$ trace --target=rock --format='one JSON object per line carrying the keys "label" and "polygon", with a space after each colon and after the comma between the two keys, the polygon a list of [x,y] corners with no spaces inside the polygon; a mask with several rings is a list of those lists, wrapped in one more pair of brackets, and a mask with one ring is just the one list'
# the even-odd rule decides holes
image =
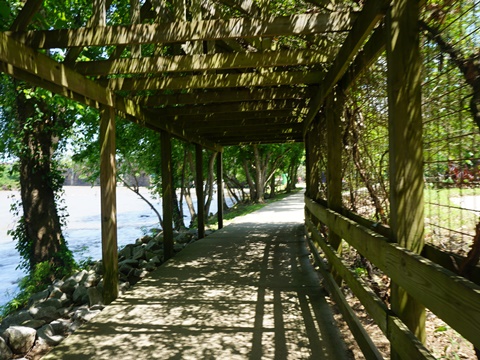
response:
{"label": "rock", "polygon": [[95,273],[96,272],[91,271],[91,273],[90,271],[84,280],[83,280],[81,285],[82,285],[87,288],[94,286],[98,283],[99,280]]}
{"label": "rock", "polygon": [[63,336],[59,335],[55,335],[53,327],[49,324],[47,324],[41,328],[37,331],[37,335],[39,338],[44,340],[47,344],[51,346],[55,346],[59,344],[64,338]]}
{"label": "rock", "polygon": [[162,246],[164,246],[157,241],[158,240],[152,239],[153,240],[149,241],[145,248],[145,250],[149,251],[153,251],[162,249]]}
{"label": "rock", "polygon": [[179,251],[183,250],[184,246],[183,244],[174,244],[174,250],[175,252],[179,252]]}
{"label": "rock", "polygon": [[25,354],[31,349],[34,344],[36,336],[37,331],[34,329],[29,327],[15,326],[11,326],[5,331],[3,335],[5,338],[7,344],[14,354]]}
{"label": "rock", "polygon": [[102,292],[101,292],[95,287],[90,287],[92,288],[88,288],[87,292],[89,300],[89,304],[91,307],[95,305],[103,305],[103,297]]}
{"label": "rock", "polygon": [[127,244],[124,248],[120,250],[118,254],[119,258],[124,258],[129,259],[132,257],[133,253],[133,248],[136,246],[132,244]]}
{"label": "rock", "polygon": [[157,266],[157,267],[162,264],[162,260],[157,256],[156,256],[149,261]]}
{"label": "rock", "polygon": [[[60,299],[55,298],[51,298],[35,305],[38,307],[50,307],[48,306],[54,307],[57,309],[61,308],[62,306],[62,300]],[[66,295],[64,293],[65,297],[66,299]]]}
{"label": "rock", "polygon": [[0,360],[9,360],[12,358],[13,354],[11,350],[4,339],[1,336],[0,338]]}
{"label": "rock", "polygon": [[53,334],[58,335],[65,335],[67,332],[71,324],[71,321],[66,319],[59,319],[54,321],[53,321],[49,324],[53,330]]}
{"label": "rock", "polygon": [[154,237],[154,239],[155,241],[159,243],[163,243],[164,240],[163,231],[159,233]]}
{"label": "rock", "polygon": [[119,269],[120,274],[127,276],[132,272],[134,268],[126,264],[124,264],[120,266]]}
{"label": "rock", "polygon": [[101,260],[99,261],[98,261],[94,264],[93,269],[97,275],[103,275],[103,265]]}
{"label": "rock", "polygon": [[148,262],[144,267],[145,270],[149,272],[150,272],[156,269],[158,267],[152,262]]}
{"label": "rock", "polygon": [[119,264],[119,268],[125,265],[129,266],[131,268],[137,268],[140,261],[131,259],[127,259],[122,261]]}
{"label": "rock", "polygon": [[148,275],[148,272],[145,270],[140,269],[136,269],[133,274],[134,276],[139,278],[143,278]]}
{"label": "rock", "polygon": [[72,322],[68,331],[69,333],[73,333],[74,332],[82,325],[82,321],[78,319]]}
{"label": "rock", "polygon": [[48,298],[50,294],[50,290],[46,289],[42,291],[34,294],[30,296],[28,303],[28,305],[29,307],[36,303],[40,302]]}
{"label": "rock", "polygon": [[70,295],[75,291],[76,287],[78,287],[78,282],[73,278],[68,278],[62,285],[60,288],[62,292],[63,292]]}
{"label": "rock", "polygon": [[75,304],[83,304],[88,303],[88,297],[87,288],[83,286],[79,285],[74,292],[72,296],[72,299]]}
{"label": "rock", "polygon": [[145,257],[147,261],[152,261],[150,260],[159,254],[159,253],[163,254],[163,250],[162,249],[158,249],[160,250],[150,251],[147,250],[145,254]]}
{"label": "rock", "polygon": [[59,315],[58,313],[58,309],[56,307],[50,306],[42,306],[38,307],[34,306],[29,308],[29,311],[32,317],[36,320],[43,320],[47,322],[51,322],[53,320],[57,319]]}
{"label": "rock", "polygon": [[7,317],[2,321],[0,329],[4,329],[4,330],[13,325],[18,325],[23,323],[23,322],[34,319],[28,310],[22,310],[20,311],[15,313]]}
{"label": "rock", "polygon": [[46,321],[44,320],[29,320],[19,324],[22,326],[28,327],[32,328],[37,329],[45,325]]}
{"label": "rock", "polygon": [[66,294],[59,288],[61,287],[54,287],[52,286],[50,293],[50,298],[59,299]]}
{"label": "rock", "polygon": [[152,236],[146,235],[144,236],[139,239],[142,244],[146,244],[154,238],[150,237]]}
{"label": "rock", "polygon": [[119,292],[121,293],[125,293],[130,287],[130,283],[127,281],[128,282],[121,283],[119,286]]}
{"label": "rock", "polygon": [[96,310],[100,310],[100,311],[104,309],[106,307],[103,305],[94,305],[90,307],[90,309],[91,311]]}
{"label": "rock", "polygon": [[146,251],[145,247],[141,246],[139,246],[135,248],[133,252],[133,256],[132,259],[137,260],[141,260],[141,259],[145,260],[146,259],[145,254],[146,256]]}
{"label": "rock", "polygon": [[86,322],[90,321],[94,317],[101,312],[99,311],[101,310],[91,310],[87,308],[81,308],[74,312],[73,319],[76,320],[80,320]]}

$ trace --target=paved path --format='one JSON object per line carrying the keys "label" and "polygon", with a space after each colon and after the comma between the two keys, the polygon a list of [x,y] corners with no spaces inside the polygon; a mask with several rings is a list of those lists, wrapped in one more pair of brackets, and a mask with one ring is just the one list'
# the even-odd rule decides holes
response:
{"label": "paved path", "polygon": [[261,210],[241,218],[223,229],[189,246],[105,309],[90,322],[82,327],[43,359],[83,359],[228,359],[347,359],[345,347],[334,324],[331,312],[322,295],[318,280],[308,261],[308,254],[302,237],[303,227],[303,194],[298,194],[271,204]]}

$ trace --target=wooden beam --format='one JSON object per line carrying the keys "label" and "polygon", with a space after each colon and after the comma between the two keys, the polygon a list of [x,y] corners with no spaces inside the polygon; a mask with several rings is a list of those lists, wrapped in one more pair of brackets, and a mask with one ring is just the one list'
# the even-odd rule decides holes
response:
{"label": "wooden beam", "polygon": [[152,74],[168,72],[190,72],[212,70],[220,70],[254,68],[284,66],[313,65],[330,61],[332,57],[325,53],[311,50],[283,50],[275,52],[257,53],[253,52],[241,53],[227,53],[192,55],[184,55],[164,57],[153,57],[138,59],[125,59],[94,61],[75,62],[74,69],[82,74],[92,76],[105,76],[111,74]]}
{"label": "wooden beam", "polygon": [[[422,122],[421,75],[422,61],[418,28],[419,8],[418,2],[409,0],[398,0],[393,3],[387,18],[387,85],[389,112],[389,167],[390,189],[390,224],[392,237],[399,245],[417,254],[421,253],[424,243],[424,191]],[[391,292],[391,308],[424,344],[426,338],[425,322],[426,316],[425,307],[396,283],[392,281]],[[400,358],[396,353],[392,351],[392,359]]]}
{"label": "wooden beam", "polygon": [[294,117],[276,117],[272,118],[265,118],[261,119],[257,118],[251,119],[246,118],[234,121],[228,119],[204,121],[187,121],[183,122],[181,126],[187,127],[194,133],[199,130],[219,129],[218,128],[227,130],[232,128],[262,126],[272,126],[282,124],[296,125],[301,124],[298,118]]}
{"label": "wooden beam", "polygon": [[217,213],[218,229],[223,229],[223,206],[224,200],[223,177],[223,153],[219,152],[216,157],[216,168],[217,190]]}
{"label": "wooden beam", "polygon": [[[345,100],[345,95],[341,92],[331,92],[327,97],[325,104],[325,110],[327,137],[327,199],[328,207],[335,211],[340,212],[343,206],[342,201],[342,175],[343,163],[342,159],[343,151],[343,128],[341,119]],[[328,241],[340,256],[342,252],[342,239],[340,235],[329,228]],[[332,274],[338,285],[341,285],[342,279],[335,270]]]}
{"label": "wooden beam", "polygon": [[301,135],[293,134],[286,135],[284,134],[279,134],[275,135],[271,135],[267,136],[261,135],[241,136],[223,136],[218,138],[214,137],[215,141],[217,141],[221,144],[225,146],[236,145],[261,144],[285,143],[290,142],[303,142],[303,138]]}
{"label": "wooden beam", "polygon": [[292,117],[298,118],[291,109],[285,110],[274,110],[258,112],[244,112],[232,113],[227,116],[224,114],[210,114],[191,116],[178,116],[166,118],[165,121],[172,122],[176,124],[187,125],[193,124],[198,126],[201,123],[214,122],[219,121],[223,121],[226,123],[238,122],[244,120],[257,119],[260,121],[264,119]]}
{"label": "wooden beam", "polygon": [[[11,38],[4,33],[0,33],[0,64],[4,62],[3,69],[6,73],[27,81],[31,80],[43,84],[46,89],[67,97],[80,101],[83,99],[87,105],[104,105],[116,108],[121,115],[130,119],[134,118],[139,124],[152,123],[151,119],[144,113],[143,109],[131,100],[118,97],[109,89],[95,82],[65,66]],[[188,132],[183,129],[176,128],[172,123],[161,122],[154,125],[160,128],[171,132],[176,136],[191,142],[197,142],[216,151],[221,151],[221,147],[197,137],[189,137]]]}
{"label": "wooden beam", "polygon": [[206,91],[192,91],[188,93],[178,93],[169,95],[157,94],[145,97],[141,96],[133,97],[133,100],[145,107],[170,106],[180,104],[206,104],[227,102],[258,101],[266,100],[299,99],[311,97],[314,89],[305,87],[284,86],[275,88],[229,89]]}
{"label": "wooden beam", "polygon": [[39,11],[43,4],[43,0],[28,0],[23,6],[10,28],[11,31],[23,31],[27,28],[34,16]]}
{"label": "wooden beam", "polygon": [[260,74],[256,73],[246,73],[240,74],[236,73],[213,75],[199,75],[165,78],[156,77],[140,79],[123,78],[113,79],[109,82],[112,89],[120,91],[164,90],[176,90],[210,88],[225,88],[248,87],[253,86],[260,87],[265,86],[317,84],[324,75],[321,71],[316,72],[286,71],[284,72],[277,72]]}
{"label": "wooden beam", "polygon": [[102,260],[104,284],[103,297],[103,301],[107,305],[117,298],[118,294],[118,281],[117,224],[116,197],[116,163],[115,156],[116,152],[115,137],[115,113],[114,109],[110,107],[102,106],[100,110],[100,175],[101,197],[101,222],[102,244]]}
{"label": "wooden beam", "polygon": [[155,113],[163,117],[180,116],[190,116],[206,114],[227,114],[237,112],[253,112],[274,110],[295,109],[298,105],[298,101],[292,100],[275,100],[271,101],[241,102],[208,105],[188,106],[183,106],[162,108],[153,110]]}
{"label": "wooden beam", "polygon": [[250,18],[236,18],[225,20],[178,21],[164,24],[136,24],[124,26],[113,26],[73,29],[14,32],[15,38],[35,48],[63,48],[87,46],[132,45],[155,43],[162,44],[203,40],[218,40],[259,37],[289,36],[318,33],[346,31],[350,30],[353,15],[349,13],[333,12],[328,14],[307,14],[278,17],[267,20],[262,20]]}
{"label": "wooden beam", "polygon": [[319,189],[321,178],[320,173],[321,145],[321,140],[322,138],[320,133],[321,129],[321,122],[325,123],[325,119],[322,119],[318,116],[313,122],[310,129],[307,133],[306,140],[306,145],[307,159],[306,163],[307,167],[307,192],[312,199],[318,199],[320,196]]}
{"label": "wooden beam", "polygon": [[196,187],[197,203],[197,218],[198,238],[201,239],[205,237],[205,221],[204,200],[203,181],[204,183],[203,172],[203,150],[201,145],[196,144],[195,147],[196,180],[195,183]]}
{"label": "wooden beam", "polygon": [[331,92],[333,88],[343,75],[352,60],[372,30],[384,15],[389,5],[390,1],[386,0],[367,0],[359,16],[353,25],[351,30],[348,35],[328,71],[317,94],[312,99],[309,105],[309,111],[305,120],[305,132],[322,105],[326,96]]}
{"label": "wooden beam", "polygon": [[301,122],[296,124],[274,124],[276,125],[267,124],[265,125],[261,124],[250,126],[243,126],[224,128],[206,128],[200,127],[195,130],[195,132],[203,136],[208,137],[219,135],[223,135],[227,136],[236,135],[242,136],[260,134],[265,135],[272,134],[291,134],[295,133],[301,135],[303,128]]}
{"label": "wooden beam", "polygon": [[161,160],[162,182],[162,198],[163,220],[163,239],[164,259],[167,260],[174,256],[173,225],[173,195],[174,197],[172,178],[173,180],[172,171],[172,156],[171,137],[169,133],[165,131],[160,131],[161,149]]}

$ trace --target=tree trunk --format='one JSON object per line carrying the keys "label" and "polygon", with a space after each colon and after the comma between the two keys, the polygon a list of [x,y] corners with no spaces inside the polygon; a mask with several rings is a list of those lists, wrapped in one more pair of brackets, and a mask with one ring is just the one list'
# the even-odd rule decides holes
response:
{"label": "tree trunk", "polygon": [[270,196],[269,194],[270,199],[273,199],[275,196],[275,176],[271,176],[270,183]]}
{"label": "tree trunk", "polygon": [[56,121],[55,114],[51,113],[45,104],[33,98],[27,99],[24,93],[20,91],[17,96],[17,107],[19,128],[23,131],[22,136],[23,147],[19,155],[20,161],[20,181],[25,235],[25,239],[20,238],[17,247],[24,258],[28,262],[29,270],[33,271],[38,263],[48,262],[52,269],[52,279],[58,270],[63,271],[72,261],[71,254],[68,250],[62,234],[60,217],[57,210],[55,193],[61,188],[61,180],[52,167],[52,160],[55,146],[58,141],[55,132]]}
{"label": "tree trunk", "polygon": [[257,198],[256,187],[251,175],[249,167],[250,167],[250,163],[246,160],[244,160],[243,164],[246,177],[249,188],[250,196],[250,200],[252,201],[256,201]]}

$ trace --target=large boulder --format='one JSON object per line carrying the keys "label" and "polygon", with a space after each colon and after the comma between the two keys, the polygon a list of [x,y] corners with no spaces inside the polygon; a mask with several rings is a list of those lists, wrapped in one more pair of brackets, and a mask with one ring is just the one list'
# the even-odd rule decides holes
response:
{"label": "large boulder", "polygon": [[9,346],[13,353],[18,354],[25,354],[31,349],[34,344],[36,336],[37,331],[33,328],[20,326],[10,326],[3,334],[5,339],[8,346]]}
{"label": "large boulder", "polygon": [[96,287],[91,287],[89,288],[88,288],[87,292],[89,300],[89,304],[91,307],[95,305],[103,305],[103,296],[101,291]]}
{"label": "large boulder", "polygon": [[57,308],[53,306],[34,306],[29,308],[29,311],[32,316],[35,320],[43,320],[46,322],[50,322],[55,319],[59,318],[58,308]]}
{"label": "large boulder", "polygon": [[13,354],[11,350],[4,339],[1,336],[0,338],[0,360],[9,360],[12,358]]}
{"label": "large boulder", "polygon": [[73,302],[76,304],[83,304],[88,303],[88,294],[87,289],[86,287],[79,285],[75,290],[72,296]]}
{"label": "large boulder", "polygon": [[64,338],[63,336],[55,334],[54,329],[51,324],[48,324],[37,330],[37,335],[40,339],[44,340],[47,344],[51,346],[55,346],[59,344]]}
{"label": "large boulder", "polygon": [[26,321],[33,320],[33,317],[28,310],[21,310],[21,311],[14,313],[10,315],[4,319],[3,320],[0,327],[0,330],[4,330],[13,325],[17,325],[21,324]]}
{"label": "large boulder", "polygon": [[46,289],[42,291],[31,295],[28,302],[28,306],[31,306],[36,303],[41,302],[49,297],[50,293],[51,292],[47,289]]}

